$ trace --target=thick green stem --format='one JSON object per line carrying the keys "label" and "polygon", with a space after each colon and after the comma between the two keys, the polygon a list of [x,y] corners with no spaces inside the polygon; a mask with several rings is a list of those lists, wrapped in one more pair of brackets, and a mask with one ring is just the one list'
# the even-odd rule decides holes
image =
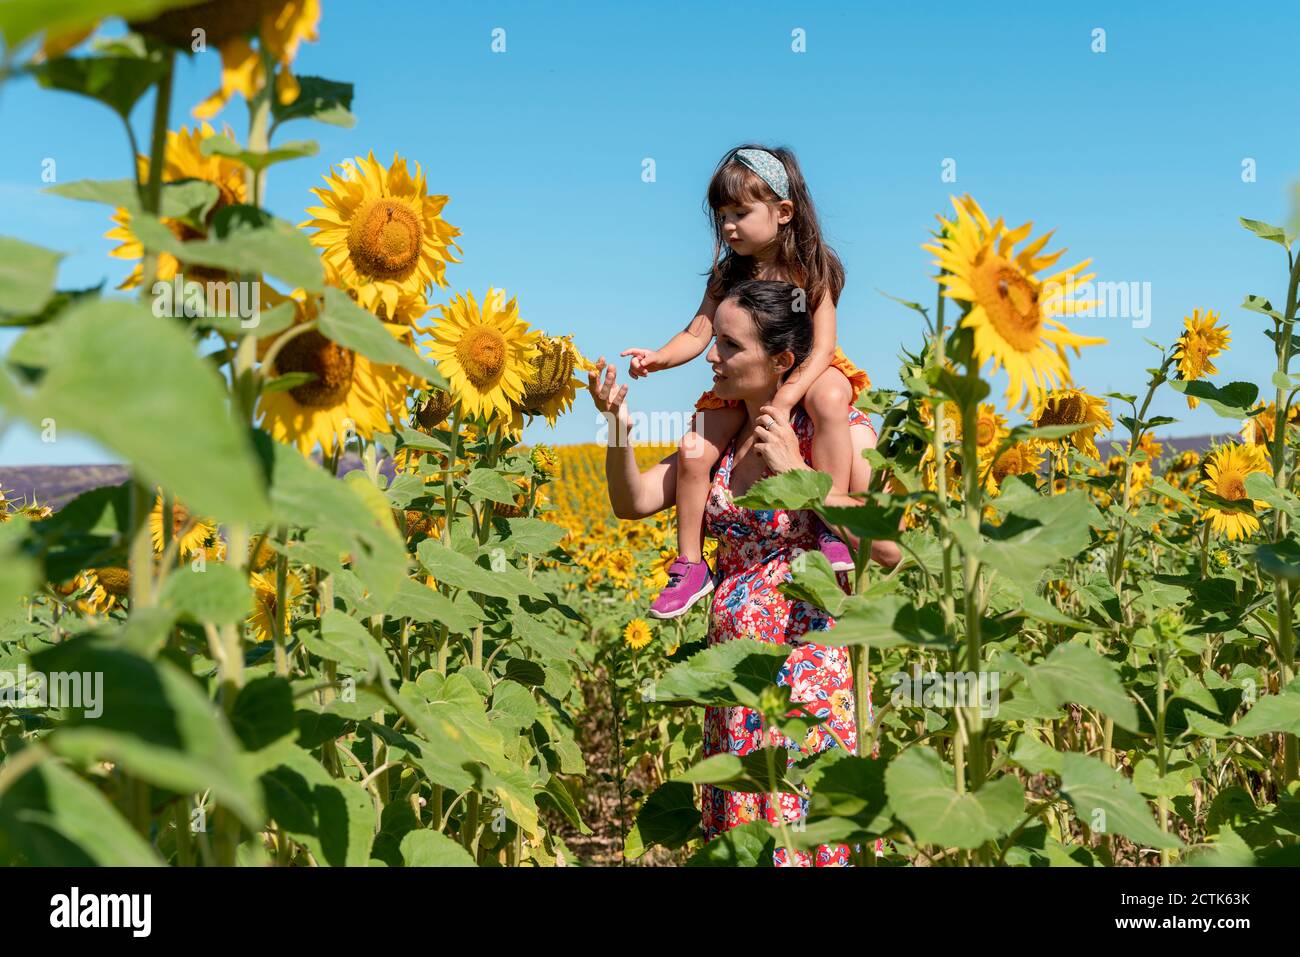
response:
{"label": "thick green stem", "polygon": [[[978,403],[972,401],[963,408],[963,432],[962,436],[964,495],[964,519],[972,530],[974,539],[978,540],[983,509],[978,456]],[[966,634],[966,670],[976,675],[982,670],[982,624],[983,602],[981,564],[973,554],[963,551],[963,575]],[[978,790],[983,784],[987,770],[985,766],[983,718],[979,706],[968,708],[966,715],[967,732],[969,740],[968,777],[970,791]],[[979,370],[971,368],[968,375],[976,377]]]}

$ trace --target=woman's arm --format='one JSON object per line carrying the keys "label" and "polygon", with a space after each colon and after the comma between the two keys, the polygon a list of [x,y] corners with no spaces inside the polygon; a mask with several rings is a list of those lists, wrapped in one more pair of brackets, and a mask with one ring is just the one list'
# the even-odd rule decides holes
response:
{"label": "woman's arm", "polygon": [[627,386],[616,387],[616,369],[612,366],[607,367],[602,356],[593,371],[588,373],[590,394],[597,409],[604,415],[609,426],[605,466],[608,491],[613,512],[619,519],[637,519],[647,517],[675,503],[678,452],[673,453],[643,472],[638,467],[633,449],[628,439],[628,413],[625,401]]}
{"label": "woman's arm", "polygon": [[649,373],[679,366],[697,357],[708,349],[713,333],[713,318],[719,303],[706,292],[697,313],[684,330],[678,333],[658,350],[635,348],[625,350],[619,355],[632,357],[628,374],[634,379],[643,377]]}
{"label": "woman's arm", "polygon": [[791,371],[775,395],[772,404],[789,412],[801,401],[813,383],[830,365],[836,350],[836,317],[835,308],[829,295],[824,295],[812,315],[813,339],[812,347],[804,362]]}

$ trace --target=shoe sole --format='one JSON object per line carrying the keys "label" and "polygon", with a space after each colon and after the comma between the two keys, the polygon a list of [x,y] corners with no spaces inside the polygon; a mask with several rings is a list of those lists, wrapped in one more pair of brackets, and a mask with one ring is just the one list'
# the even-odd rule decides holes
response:
{"label": "shoe sole", "polygon": [[658,612],[652,609],[648,612],[649,616],[661,620],[670,620],[679,617],[684,614],[696,603],[714,590],[714,582],[710,579],[706,586],[694,595],[678,610],[671,612]]}

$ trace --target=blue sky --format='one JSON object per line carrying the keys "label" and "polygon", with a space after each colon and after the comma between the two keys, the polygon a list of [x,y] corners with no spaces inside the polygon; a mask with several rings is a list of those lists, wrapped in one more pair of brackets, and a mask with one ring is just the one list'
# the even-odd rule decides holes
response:
{"label": "blue sky", "polygon": [[[328,164],[370,150],[387,162],[395,151],[423,165],[433,191],[451,196],[443,216],[462,230],[463,257],[433,301],[494,285],[518,297],[523,319],[554,334],[569,333],[592,359],[633,346],[657,347],[687,322],[699,301],[712,244],[701,204],[713,165],[730,147],[747,140],[791,146],[798,154],[830,242],[845,262],[848,280],[838,311],[841,346],[879,385],[895,384],[899,344],[919,346],[919,318],[877,292],[933,303],[931,256],[918,248],[951,194],[970,192],[991,215],[1057,230],[1049,249],[1068,246],[1062,264],[1091,257],[1098,280],[1151,283],[1151,323],[1144,329],[1123,318],[1079,319],[1073,328],[1111,340],[1074,361],[1075,381],[1095,392],[1140,392],[1155,352],[1142,339],[1173,340],[1193,307],[1221,310],[1234,334],[1216,381],[1268,382],[1273,360],[1262,317],[1238,308],[1247,292],[1282,299],[1286,254],[1240,228],[1237,216],[1283,223],[1291,213],[1291,186],[1300,179],[1300,141],[1290,77],[1300,31],[1293,9],[1283,2],[1196,11],[1184,4],[743,3],[444,3],[325,0],[320,43],[303,46],[296,71],[355,82],[357,125],[348,131],[299,121],[281,129],[280,139],[316,138],[321,155],[272,168],[267,205],[289,221],[300,221]],[[40,194],[42,161],[55,158],[59,182],[128,176],[128,147],[116,117],[97,104],[20,81],[0,89],[0,232],[63,251],[62,286],[120,282],[129,264],[108,257],[107,209]],[[629,400],[636,410],[687,410],[711,377],[702,360],[633,384]],[[112,461],[110,454],[73,438],[46,445],[26,429],[12,428],[0,442],[0,464]],[[219,83],[215,51],[181,63],[172,126],[193,122],[187,111]],[[1181,395],[1163,390],[1152,411],[1180,418],[1168,435],[1234,429],[1205,406],[1190,414]],[[596,439],[595,412],[581,394],[576,410],[552,429],[533,425],[525,441],[584,442]],[[221,115],[243,138],[248,113],[237,99]],[[491,52],[493,29],[505,29],[506,52]],[[806,53],[791,51],[793,30],[806,31]],[[641,180],[643,159],[655,160],[656,182]],[[940,180],[947,158],[956,161],[956,183]],[[1106,52],[1092,52],[1096,28],[1105,29]],[[1255,182],[1241,179],[1246,158],[1254,160]],[[134,116],[143,139],[148,102]]]}

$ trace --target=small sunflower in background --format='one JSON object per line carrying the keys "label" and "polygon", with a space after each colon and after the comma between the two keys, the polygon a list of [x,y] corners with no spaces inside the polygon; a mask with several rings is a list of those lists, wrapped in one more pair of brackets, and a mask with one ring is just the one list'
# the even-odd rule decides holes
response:
{"label": "small sunflower in background", "polygon": [[[1219,372],[1211,360],[1227,349],[1231,338],[1228,328],[1217,325],[1220,316],[1212,310],[1206,310],[1203,316],[1200,309],[1194,309],[1192,315],[1184,317],[1185,330],[1175,344],[1173,355],[1176,361],[1180,380],[1194,381]],[[1200,402],[1196,397],[1186,396],[1189,409],[1195,409]]]}
{"label": "small sunflower in background", "polygon": [[1071,382],[1066,347],[1080,354],[1081,346],[1103,344],[1108,340],[1074,334],[1057,318],[1088,310],[1098,303],[1073,297],[1073,291],[1096,274],[1080,275],[1090,260],[1042,277],[1037,274],[1052,267],[1065,250],[1046,255],[1038,255],[1053,233],[1049,232],[1016,251],[1015,246],[1030,236],[1032,221],[1010,231],[1000,219],[991,223],[973,197],[952,198],[957,218],[951,221],[939,217],[947,235],[921,247],[937,255],[935,262],[944,271],[936,280],[945,287],[942,295],[971,305],[959,324],[974,331],[974,355],[981,365],[992,359],[994,373],[1004,366],[1010,379],[1005,398],[1009,406],[1025,406],[1040,401],[1046,391]]}
{"label": "small sunflower in background", "polygon": [[1166,469],[1166,474],[1184,472],[1195,469],[1200,465],[1200,457],[1199,453],[1193,450],[1189,450],[1181,453],[1170,462]]}
{"label": "small sunflower in background", "polygon": [[636,618],[629,621],[623,632],[624,641],[633,651],[638,651],[648,645],[653,637],[650,627],[644,619]]}
{"label": "small sunflower in background", "polygon": [[107,615],[130,596],[131,575],[129,569],[122,567],[83,568],[70,583],[55,588],[63,596],[80,595],[75,600],[75,606],[81,614],[93,616]]}
{"label": "small sunflower in background", "polygon": [[441,212],[449,198],[445,195],[428,195],[425,177],[418,163],[412,176],[405,160],[396,155],[388,169],[374,159],[373,151],[366,159],[359,156],[324,177],[329,187],[312,189],[323,205],[306,209],[311,218],[299,225],[315,229],[309,240],[323,250],[324,263],[345,289],[352,290],[359,305],[368,310],[392,318],[407,314],[416,296],[422,297],[429,285],[445,286],[445,269],[447,262],[460,262],[450,252],[460,231],[442,219]]}
{"label": "small sunflower in background", "polygon": [[1146,454],[1145,464],[1150,468],[1160,459],[1164,452],[1164,445],[1157,440],[1151,432],[1144,432],[1139,440],[1138,449]]}
{"label": "small sunflower in background", "polygon": [[998,413],[996,406],[990,402],[979,405],[976,423],[976,444],[979,466],[983,472],[998,449],[1009,434],[1005,417]]}
{"label": "small sunflower in background", "polygon": [[[1261,446],[1266,452],[1270,451],[1275,440],[1277,407],[1275,401],[1266,404],[1261,402],[1256,405],[1244,421],[1240,434],[1246,443]],[[1300,405],[1292,405],[1287,409],[1287,430],[1294,430],[1300,422]]]}
{"label": "small sunflower in background", "polygon": [[1095,439],[1101,431],[1109,432],[1113,427],[1113,421],[1104,400],[1091,395],[1081,389],[1067,388],[1049,392],[1040,400],[1031,417],[1035,427],[1062,425],[1077,425],[1082,426],[1068,435],[1056,440],[1038,440],[1042,447],[1050,447],[1062,453],[1066,446],[1071,446],[1094,459],[1100,458]]}
{"label": "small sunflower in background", "polygon": [[[256,412],[264,429],[277,441],[294,445],[307,456],[318,443],[327,454],[344,445],[350,433],[368,439],[376,432],[388,432],[391,422],[400,421],[404,414],[407,389],[416,379],[400,367],[380,364],[329,339],[314,329],[288,339],[264,371],[269,380],[292,374],[306,374],[314,377],[287,388],[264,390],[258,398]],[[319,310],[319,298],[295,289],[291,297],[269,296],[272,305],[291,300],[297,303],[296,325],[314,320]],[[386,323],[385,327],[399,342],[410,343],[409,327]],[[275,337],[265,337],[259,344],[259,356],[265,356]]]}
{"label": "small sunflower in background", "polygon": [[114,583],[114,572],[121,572],[123,577],[118,577],[116,582],[122,586],[120,595],[111,593],[100,580],[97,573],[106,569],[83,569],[69,582],[53,585],[53,590],[63,597],[79,596],[72,600],[76,608],[81,614],[89,616],[106,615],[120,604],[120,599],[129,596],[129,570],[124,569],[108,569],[106,576],[110,584]]}
{"label": "small sunflower in background", "polygon": [[[246,169],[235,160],[221,155],[203,155],[202,143],[218,135],[212,126],[206,122],[192,130],[185,126],[166,134],[162,175],[163,183],[195,179],[216,185],[218,192],[216,201],[205,217],[209,225],[221,208],[246,202]],[[108,253],[115,258],[127,260],[143,260],[144,250],[131,225],[131,214],[126,208],[118,207],[111,218],[114,225],[103,237],[120,243]],[[178,219],[163,216],[162,221],[179,241],[188,241],[206,238],[206,232]],[[182,269],[174,255],[159,253],[156,276],[159,281],[171,281]],[[197,280],[222,279],[227,275],[224,271],[189,265],[186,278]],[[131,289],[141,285],[144,264],[137,262],[132,271],[117,288]],[[140,182],[148,181],[149,157],[137,155],[137,172]],[[233,131],[225,125],[221,134],[233,138]]]}
{"label": "small sunflower in background", "polygon": [[989,471],[988,482],[991,491],[998,492],[1003,481],[1010,476],[1026,474],[1037,475],[1042,465],[1044,458],[1040,451],[1029,442],[1018,442],[997,457]]}
{"label": "small sunflower in background", "polygon": [[[216,536],[216,525],[211,519],[196,517],[193,527],[180,540],[179,551],[183,558],[204,549]],[[163,495],[158,493],[149,520],[154,553],[162,554],[164,546]],[[173,501],[173,508],[171,536],[179,535],[192,516],[189,509],[179,501]]]}
{"label": "small sunflower in background", "polygon": [[[1262,446],[1235,443],[1218,448],[1205,459],[1205,476],[1199,484],[1220,498],[1229,501],[1240,501],[1248,498],[1244,482],[1249,475],[1256,472],[1267,473],[1272,471]],[[1245,539],[1259,529],[1260,523],[1256,516],[1248,512],[1226,511],[1209,504],[1204,510],[1201,517],[1211,521],[1213,532],[1226,534],[1233,541]],[[1254,509],[1268,508],[1268,502],[1253,499]]]}
{"label": "small sunflower in background", "polygon": [[463,415],[521,427],[522,417],[517,407],[534,372],[532,363],[537,354],[541,333],[520,320],[516,298],[505,301],[505,292],[490,287],[481,308],[471,292],[455,297],[449,305],[439,305],[441,316],[429,330],[434,340],[425,345],[426,353],[438,366],[460,404]]}
{"label": "small sunflower in background", "polygon": [[[255,572],[250,575],[249,582],[253,589],[254,610],[247,620],[254,636],[258,642],[273,640],[277,605],[276,577],[274,573]],[[293,605],[304,593],[304,586],[298,576],[291,572],[286,576],[285,607],[279,611],[283,633],[287,633],[290,621],[290,612]]]}

